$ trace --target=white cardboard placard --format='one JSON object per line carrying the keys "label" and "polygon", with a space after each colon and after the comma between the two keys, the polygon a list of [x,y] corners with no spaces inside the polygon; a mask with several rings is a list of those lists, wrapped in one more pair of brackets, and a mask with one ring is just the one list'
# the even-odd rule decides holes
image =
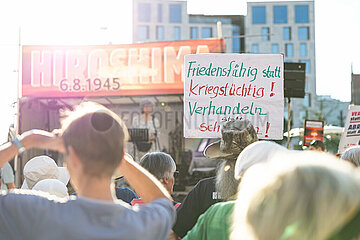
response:
{"label": "white cardboard placard", "polygon": [[350,105],[348,111],[348,113],[346,119],[344,130],[341,137],[339,144],[339,152],[342,153],[348,148],[354,146],[360,145],[360,105]]}
{"label": "white cardboard placard", "polygon": [[224,123],[230,119],[238,118],[243,119],[249,119],[253,124],[260,139],[283,139],[283,133],[284,90],[283,83],[284,73],[283,54],[193,54],[185,56],[184,68],[184,137],[189,138],[216,138],[221,137],[221,128]]}

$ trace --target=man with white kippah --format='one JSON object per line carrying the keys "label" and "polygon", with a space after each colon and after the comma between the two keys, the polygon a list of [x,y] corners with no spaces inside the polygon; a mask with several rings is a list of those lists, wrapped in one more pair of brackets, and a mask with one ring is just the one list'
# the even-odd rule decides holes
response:
{"label": "man with white kippah", "polygon": [[[51,133],[39,130],[32,130],[24,133],[12,142],[0,146],[0,166],[25,149],[38,148],[54,150],[63,153],[70,176],[70,180],[78,195],[69,199],[59,198],[29,190],[20,190],[8,193],[2,192],[0,196],[0,239],[54,240],[59,239],[107,239],[135,239],[162,240],[167,239],[175,219],[175,212],[172,205],[172,199],[159,181],[131,159],[125,156],[124,147],[128,135],[126,127],[117,114],[103,106],[93,103],[83,103],[62,122],[62,130]],[[117,167],[146,204],[135,208],[116,198],[112,175]]]}

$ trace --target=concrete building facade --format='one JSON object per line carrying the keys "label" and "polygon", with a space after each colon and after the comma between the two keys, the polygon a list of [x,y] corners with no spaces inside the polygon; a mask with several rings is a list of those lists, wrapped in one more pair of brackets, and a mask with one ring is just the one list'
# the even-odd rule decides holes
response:
{"label": "concrete building facade", "polygon": [[352,77],[351,82],[351,103],[355,105],[360,105],[360,74],[353,74],[352,72],[351,77]]}
{"label": "concrete building facade", "polygon": [[217,22],[221,21],[222,36],[225,37],[225,53],[231,53],[233,52],[238,53],[243,52],[244,47],[240,38],[230,38],[233,36],[241,36],[244,32],[244,16],[220,16],[198,15],[189,15],[187,12],[187,1],[177,0],[133,0],[133,42],[145,42],[168,41],[214,38],[220,37],[218,31]]}
{"label": "concrete building facade", "polygon": [[[187,1],[183,0],[133,0],[133,42],[143,42],[170,41],[209,38],[219,37],[217,25],[218,20],[222,23],[222,35],[225,39],[226,53],[283,53],[285,62],[302,62],[306,64],[305,98],[291,98],[291,115],[292,127],[302,127],[305,119],[316,119],[316,113],[318,109],[316,91],[315,44],[314,1],[293,1],[247,2],[247,16],[223,16],[189,15],[187,11]],[[287,118],[287,108],[285,104],[285,118]],[[245,36],[239,38],[240,34]]]}
{"label": "concrete building facade", "polygon": [[[316,83],[315,60],[315,35],[314,12],[314,1],[275,1],[273,2],[248,2],[247,7],[247,15],[245,19],[245,31],[246,35],[245,42],[245,51],[253,53],[284,53],[284,62],[302,62],[306,64],[305,99],[292,99],[291,102],[292,127],[301,127],[304,123],[303,119],[310,119],[315,117],[312,113],[316,106]],[[285,118],[287,118],[287,107],[285,107]]]}

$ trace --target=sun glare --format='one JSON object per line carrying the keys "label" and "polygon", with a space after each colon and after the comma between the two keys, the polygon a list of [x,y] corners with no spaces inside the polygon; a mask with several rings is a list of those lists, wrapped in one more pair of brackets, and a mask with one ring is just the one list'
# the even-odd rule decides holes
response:
{"label": "sun glare", "polygon": [[9,124],[14,123],[16,108],[13,103],[16,102],[17,96],[16,92],[18,79],[19,53],[19,41],[21,45],[94,45],[117,44],[131,43],[132,39],[132,0],[97,0],[93,1],[77,0],[65,0],[61,1],[47,0],[16,0],[12,1],[1,1],[0,6],[0,62],[1,66],[0,71],[0,82],[1,86],[0,91],[0,107],[3,116],[0,120],[0,143],[6,141]]}
{"label": "sun glare", "polygon": [[62,1],[42,1],[38,0],[32,1],[26,1],[24,0],[20,2],[21,9],[13,4],[6,4],[5,8],[10,9],[7,19],[13,19],[6,25],[11,25],[15,27],[21,26],[21,38],[22,44],[41,45],[79,45],[119,43],[130,43],[132,34],[132,6],[130,0],[120,0],[85,1],[81,0],[73,1],[68,0]]}

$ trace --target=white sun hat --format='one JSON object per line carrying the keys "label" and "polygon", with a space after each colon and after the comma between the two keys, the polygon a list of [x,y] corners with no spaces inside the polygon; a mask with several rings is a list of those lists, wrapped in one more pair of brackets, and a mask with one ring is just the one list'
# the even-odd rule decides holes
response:
{"label": "white sun hat", "polygon": [[271,159],[274,155],[284,153],[290,152],[291,151],[282,146],[276,143],[269,141],[259,141],[254,143],[253,143],[246,147],[239,155],[236,162],[235,167],[235,172],[234,174],[236,179],[240,179],[246,170],[257,163],[266,162]]}
{"label": "white sun hat", "polygon": [[45,179],[38,182],[33,186],[32,190],[42,191],[47,193],[51,195],[54,195],[61,198],[65,198],[69,196],[68,191],[66,185],[62,182],[56,179]]}
{"label": "white sun hat", "polygon": [[23,189],[32,189],[35,184],[40,181],[46,179],[55,179],[59,180],[66,185],[69,181],[70,177],[68,172],[65,167],[58,167],[54,160],[46,155],[41,155],[43,156],[38,156],[33,158],[26,163],[24,167],[24,181],[21,187]]}

